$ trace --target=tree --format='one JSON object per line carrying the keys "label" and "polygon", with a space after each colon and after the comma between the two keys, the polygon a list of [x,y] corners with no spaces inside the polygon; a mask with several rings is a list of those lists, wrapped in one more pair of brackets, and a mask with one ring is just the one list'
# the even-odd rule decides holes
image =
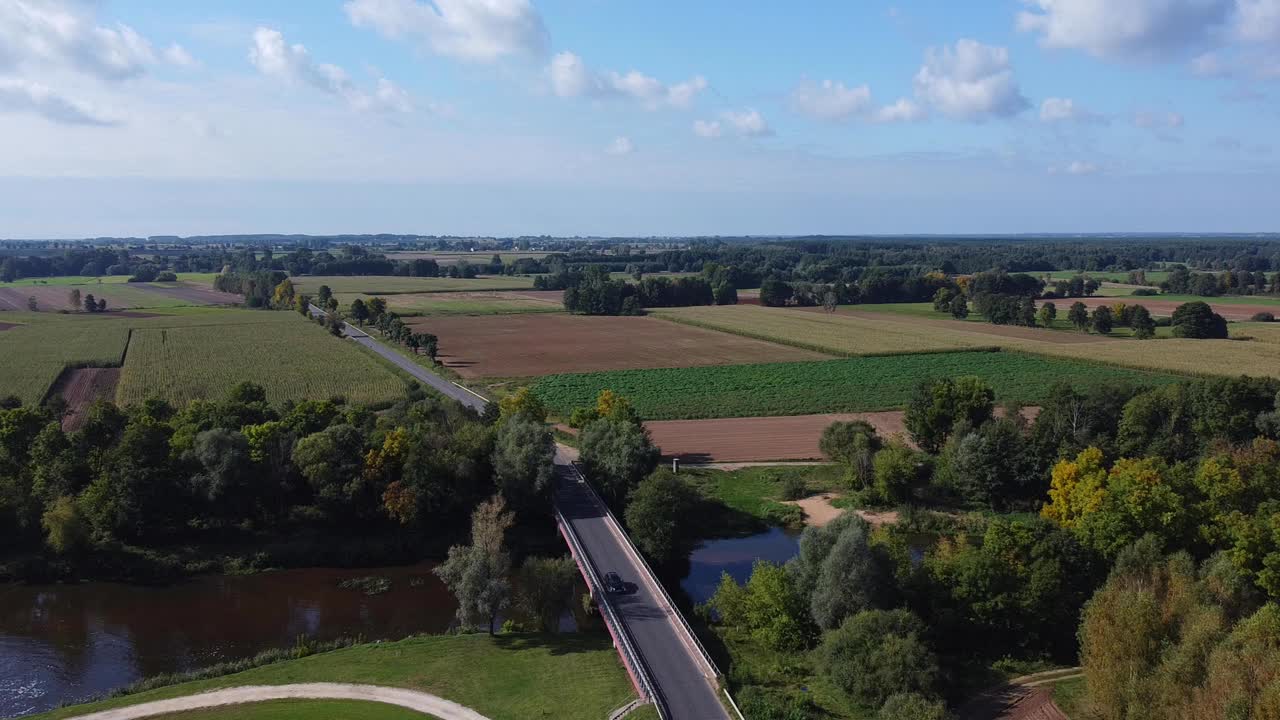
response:
{"label": "tree", "polygon": [[510,583],[511,559],[505,548],[505,532],[514,522],[513,515],[505,511],[505,501],[498,495],[480,504],[472,513],[471,545],[454,545],[449,549],[447,559],[436,568],[435,572],[454,595],[458,602],[457,618],[464,628],[475,628],[487,624],[489,634],[494,635],[497,615],[510,603]]}
{"label": "tree", "polygon": [[953,299],[950,305],[950,311],[954,319],[962,320],[968,317],[969,311],[967,300],[962,293]]}
{"label": "tree", "polygon": [[74,553],[87,545],[89,538],[89,525],[76,502],[71,497],[63,496],[53,501],[41,517],[41,524],[46,534],[46,543],[56,554],[65,555]]}
{"label": "tree", "polygon": [[363,326],[370,316],[368,309],[364,301],[360,298],[355,298],[350,305],[348,315],[360,325]]}
{"label": "tree", "polygon": [[933,696],[938,680],[937,658],[925,642],[926,626],[908,610],[867,610],[850,617],[837,629],[826,635],[819,650],[823,671],[833,684],[856,702],[877,707],[894,695],[902,693],[915,693],[928,697]]}
{"label": "tree", "polygon": [[286,309],[294,306],[296,295],[295,287],[289,278],[286,278],[274,287],[272,298],[272,306],[278,309]]}
{"label": "tree", "polygon": [[1110,307],[1105,306],[1099,306],[1094,309],[1090,322],[1092,329],[1100,334],[1108,334],[1112,331],[1114,322],[1113,314]]}
{"label": "tree", "polygon": [[847,478],[851,486],[858,489],[866,489],[872,485],[874,478],[873,458],[883,445],[874,428],[866,421],[834,422],[825,428],[819,443],[820,450],[830,459],[846,467]]}
{"label": "tree", "polygon": [[991,417],[993,412],[994,390],[979,378],[969,376],[953,379],[947,378],[923,381],[916,389],[904,417],[905,425],[917,445],[927,452],[937,452],[944,443],[958,421],[965,421],[972,427],[977,427]]}
{"label": "tree", "polygon": [[865,521],[853,514],[845,514],[825,528],[807,528],[801,541],[802,550],[796,571],[802,579],[802,587],[809,591],[811,616],[818,627],[826,630],[836,629],[848,617],[881,604],[887,599],[890,583],[885,563],[870,542],[871,527]]}
{"label": "tree", "polygon": [[888,503],[901,503],[910,499],[914,490],[927,482],[927,468],[924,461],[917,452],[904,444],[895,441],[888,444],[874,455],[873,463],[874,471],[874,488],[881,501]]}
{"label": "tree", "polygon": [[897,693],[888,697],[876,716],[877,720],[950,720],[951,716],[947,711],[945,703],[939,700],[931,700],[917,693]]}
{"label": "tree", "polygon": [[340,423],[300,439],[293,448],[292,458],[299,471],[308,482],[322,504],[336,517],[360,497],[363,489],[362,475],[363,463],[363,439],[358,431],[350,425]]}
{"label": "tree", "polygon": [[837,295],[831,290],[827,290],[822,297],[822,306],[825,312],[829,314],[835,312],[839,304]]}
{"label": "tree", "polygon": [[520,416],[539,423],[545,423],[548,413],[545,406],[531,388],[525,386],[520,388],[515,392],[500,399],[498,403],[500,411],[500,422]]}
{"label": "tree", "polygon": [[659,470],[643,480],[631,491],[625,513],[626,524],[636,544],[655,565],[666,566],[687,556],[697,535],[693,528],[696,511],[700,504],[700,495],[696,490],[668,470]]}
{"label": "tree", "polygon": [[96,310],[98,312],[104,312],[107,308],[107,300],[104,298],[98,298]]}
{"label": "tree", "polygon": [[943,287],[937,290],[934,295],[932,301],[934,310],[938,312],[951,312],[951,304],[957,296],[956,291],[951,288]]}
{"label": "tree", "polygon": [[1067,318],[1070,323],[1079,331],[1085,331],[1089,327],[1090,321],[1089,315],[1087,307],[1084,303],[1077,301],[1071,305]]}
{"label": "tree", "polygon": [[570,556],[562,556],[557,558],[531,557],[526,558],[517,572],[516,581],[516,605],[533,625],[533,629],[540,632],[555,632],[559,627],[560,618],[569,606],[570,598],[578,573],[577,566]]}
{"label": "tree", "polygon": [[184,459],[200,469],[190,477],[190,489],[194,495],[227,517],[235,518],[244,517],[247,497],[251,492],[252,463],[248,441],[240,431],[215,428],[198,434],[192,447],[184,455]]}
{"label": "tree", "polygon": [[365,303],[368,311],[368,320],[373,323],[377,323],[382,316],[387,310],[387,303],[385,298],[377,297],[372,297]]}
{"label": "tree", "polygon": [[34,296],[30,296],[27,301],[27,306],[29,311],[34,312],[38,311],[38,299]]}
{"label": "tree", "polygon": [[551,433],[544,423],[528,415],[518,414],[506,419],[498,425],[492,458],[495,476],[499,489],[517,513],[538,513],[547,511],[554,469],[555,444]]}
{"label": "tree", "polygon": [[1044,488],[1027,481],[1036,477],[1028,451],[1024,424],[1015,416],[989,420],[978,428],[950,437],[939,458],[935,484],[945,487],[956,493],[966,506],[977,509],[1006,510],[1021,500],[1043,497]]}
{"label": "tree", "polygon": [[1228,328],[1225,320],[1221,315],[1214,313],[1207,303],[1196,301],[1183,304],[1174,310],[1171,320],[1174,336],[1180,338],[1203,339],[1224,339],[1228,337]]}
{"label": "tree", "polygon": [[776,650],[799,651],[809,647],[816,633],[807,613],[805,596],[794,582],[785,567],[757,559],[747,584],[741,586],[727,573],[722,574],[721,582],[708,604],[715,610],[723,624],[743,628],[758,642]]}
{"label": "tree", "polygon": [[295,297],[295,310],[301,315],[307,318],[310,314],[311,299],[309,295],[302,294]]}
{"label": "tree", "polygon": [[647,431],[641,424],[603,418],[587,424],[580,436],[580,459],[585,474],[599,492],[615,509],[621,508],[631,489],[656,468],[660,452],[653,445]]}
{"label": "tree", "polygon": [[760,292],[760,301],[763,306],[770,307],[781,307],[787,305],[793,295],[793,290],[791,286],[777,277],[771,275],[761,283]]}
{"label": "tree", "polygon": [[1039,308],[1036,315],[1039,324],[1046,328],[1050,328],[1057,315],[1056,305],[1052,302],[1045,301]]}
{"label": "tree", "polygon": [[329,286],[326,284],[320,286],[317,291],[317,302],[320,307],[327,309],[329,302],[332,298],[332,291]]}
{"label": "tree", "polygon": [[84,295],[83,303],[84,309],[87,312],[93,313],[98,311],[98,305],[97,301],[92,293]]}
{"label": "tree", "polygon": [[73,310],[79,310],[82,306],[81,294],[80,289],[76,288],[71,290],[68,296],[68,305]]}
{"label": "tree", "polygon": [[1129,311],[1129,324],[1133,329],[1135,338],[1140,339],[1149,339],[1154,337],[1156,325],[1154,320],[1147,309],[1141,305],[1133,305]]}

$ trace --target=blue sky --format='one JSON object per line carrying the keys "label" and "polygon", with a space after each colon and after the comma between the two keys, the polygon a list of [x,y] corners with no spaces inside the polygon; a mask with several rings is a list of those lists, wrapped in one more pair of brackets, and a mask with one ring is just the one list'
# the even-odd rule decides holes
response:
{"label": "blue sky", "polygon": [[609,0],[330,0],[248,2],[0,0],[0,237],[249,232],[622,235],[961,232],[1280,231],[1280,103],[1280,0],[988,0],[984,2],[617,2]]}

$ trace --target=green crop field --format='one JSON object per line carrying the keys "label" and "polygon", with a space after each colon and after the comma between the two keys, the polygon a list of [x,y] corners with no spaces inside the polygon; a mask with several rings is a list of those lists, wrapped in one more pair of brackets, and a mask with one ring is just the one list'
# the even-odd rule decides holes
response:
{"label": "green crop field", "polygon": [[443,292],[529,289],[533,288],[533,278],[528,276],[485,276],[471,279],[387,276],[297,276],[290,279],[300,292],[315,294],[321,285],[327,285],[333,293],[360,293],[372,295]]}
{"label": "green crop field", "polygon": [[[32,323],[0,332],[0,396],[15,395],[25,403],[40,403],[65,367],[95,367],[118,366],[123,358],[128,336],[128,325],[118,320],[100,320],[73,322],[49,322],[39,319]],[[10,321],[10,314],[3,314],[0,320]]]}
{"label": "green crop field", "polygon": [[[1048,273],[1027,273],[1037,277],[1047,276],[1054,280],[1068,280],[1078,275],[1085,275],[1101,282],[1128,283],[1128,272],[1114,271],[1080,271],[1068,270],[1066,271],[1055,271]],[[1160,271],[1146,270],[1145,274],[1147,282],[1152,285],[1156,285],[1168,278],[1169,271]]]}
{"label": "green crop field", "polygon": [[[6,283],[0,281],[0,288],[13,287],[23,287],[47,285],[54,286],[99,285],[109,285],[128,284],[129,275],[116,275],[114,276],[61,276],[37,278],[25,278]],[[211,284],[217,273],[177,273],[178,280],[204,284]]]}
{"label": "green crop field", "polygon": [[[432,293],[394,294],[383,296],[389,310],[405,316],[428,315],[434,316],[451,315],[485,315],[548,312],[564,312],[563,303],[526,297],[514,292],[471,293],[467,292],[434,292]],[[357,297],[366,301],[376,296],[360,293],[334,293],[343,310]]]}
{"label": "green crop field", "polygon": [[[1280,354],[1275,345],[1257,341],[1227,340],[1188,340],[1169,337],[1170,328],[1158,328],[1158,339],[1142,341],[1126,337],[1132,331],[1119,327],[1111,337],[1086,336],[1068,328],[1062,305],[1054,329],[994,326],[975,318],[959,322],[933,310],[929,303],[845,306],[832,315],[818,311],[750,306],[728,306],[672,309],[653,312],[656,317],[838,355],[856,356],[954,349],[992,348],[1140,369],[1196,375],[1266,375],[1280,377]],[[1256,324],[1232,323],[1233,338],[1257,335],[1246,329]],[[1205,363],[1205,356],[1213,357],[1215,362]]]}
{"label": "green crop field", "polygon": [[1018,353],[994,352],[955,352],[854,358],[829,361],[596,372],[545,376],[532,384],[535,391],[558,415],[567,416],[573,408],[591,404],[602,389],[611,389],[629,398],[643,419],[683,419],[874,411],[903,408],[920,381],[935,377],[980,376],[995,388],[998,401],[1034,404],[1042,401],[1052,384],[1060,380],[1082,387],[1117,381],[1153,385],[1176,382],[1180,376]]}
{"label": "green crop field", "polygon": [[[353,683],[405,688],[433,693],[472,709],[493,720],[527,720],[531,718],[557,718],[565,720],[599,720],[636,697],[606,633],[567,633],[543,635],[500,635],[494,638],[485,634],[422,636],[394,642],[371,643],[271,664],[229,675],[184,683],[82,705],[67,706],[31,718],[37,720],[74,717],[97,711],[229,687],[317,682]],[[348,716],[323,712],[305,717],[339,718]]]}
{"label": "green crop field", "polygon": [[351,342],[335,338],[319,326],[293,314],[292,322],[272,325],[267,332],[259,324],[162,328],[140,327],[133,330],[117,390],[117,400],[122,404],[136,403],[155,396],[180,406],[194,399],[219,399],[238,382],[250,381],[264,386],[269,402],[277,403],[287,400],[320,399],[341,396],[355,403],[385,402],[403,396],[405,385],[396,374]]}

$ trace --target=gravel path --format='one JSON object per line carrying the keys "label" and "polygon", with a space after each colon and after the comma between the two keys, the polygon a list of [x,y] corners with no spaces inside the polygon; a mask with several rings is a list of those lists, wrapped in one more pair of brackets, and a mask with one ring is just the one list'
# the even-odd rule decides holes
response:
{"label": "gravel path", "polygon": [[428,693],[404,689],[369,685],[332,683],[307,683],[272,686],[245,686],[132,705],[78,716],[74,720],[129,720],[216,706],[286,699],[334,699],[379,702],[398,706],[425,713],[443,720],[488,720],[485,716],[458,704]]}

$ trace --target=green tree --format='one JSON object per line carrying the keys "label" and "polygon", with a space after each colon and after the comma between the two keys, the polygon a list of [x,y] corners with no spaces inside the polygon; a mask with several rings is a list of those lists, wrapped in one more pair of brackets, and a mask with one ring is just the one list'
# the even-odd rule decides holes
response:
{"label": "green tree", "polygon": [[[810,590],[810,615],[819,628],[829,630],[839,627],[845,619],[859,612],[878,606],[889,598],[890,581],[885,561],[870,542],[871,527],[857,515],[847,514],[825,528],[807,528],[808,545],[801,554],[799,562],[805,564],[795,570],[806,588]],[[802,536],[802,546],[807,539]]]}
{"label": "green tree", "polygon": [[455,596],[458,602],[457,618],[464,628],[475,628],[487,625],[489,634],[494,635],[497,615],[510,604],[511,559],[505,547],[505,532],[514,522],[513,515],[505,511],[505,503],[500,496],[494,496],[477,507],[472,514],[471,545],[453,545],[449,550],[447,559],[436,568],[435,572]]}
{"label": "green tree", "polygon": [[1224,339],[1228,337],[1228,330],[1226,321],[1221,315],[1214,313],[1208,304],[1200,301],[1184,303],[1174,310],[1171,319],[1174,337],[1197,339]]}
{"label": "green tree", "polygon": [[274,287],[272,298],[272,306],[278,309],[287,309],[295,306],[296,296],[295,288],[290,278],[286,278]]}
{"label": "green tree", "polygon": [[1156,324],[1149,311],[1143,305],[1134,305],[1130,310],[1130,314],[1129,323],[1133,329],[1135,338],[1142,339],[1149,339],[1155,336],[1155,332]]}
{"label": "green tree", "polygon": [[944,287],[938,289],[935,293],[932,300],[934,311],[941,312],[949,313],[951,310],[951,304],[957,295],[956,291],[950,288]]}
{"label": "green tree", "polygon": [[936,656],[924,640],[926,628],[918,618],[906,610],[867,610],[850,617],[837,629],[826,635],[819,650],[820,667],[833,684],[856,702],[866,705],[879,706],[892,696],[902,693],[915,693],[928,697],[933,696],[938,682],[938,666]]}
{"label": "green tree", "polygon": [[77,288],[71,290],[68,296],[68,306],[73,310],[79,310],[82,306],[81,291]]}
{"label": "green tree", "polygon": [[327,309],[330,300],[333,299],[332,291],[327,284],[322,284],[317,291],[317,304],[323,309]]}
{"label": "green tree", "polygon": [[1053,302],[1045,301],[1039,308],[1036,314],[1039,324],[1047,328],[1052,327],[1052,324],[1056,318],[1057,313],[1056,306]]}
{"label": "green tree", "polygon": [[1112,331],[1114,323],[1114,317],[1111,308],[1104,306],[1099,306],[1094,309],[1090,322],[1091,328],[1096,332],[1104,335],[1108,334]]}
{"label": "green tree", "polygon": [[745,629],[756,641],[776,650],[797,651],[808,648],[816,634],[806,609],[806,599],[792,580],[785,567],[757,559],[750,578],[744,586],[738,585],[729,574],[723,573],[719,587],[708,603],[719,616],[721,623]]}
{"label": "green tree", "polygon": [[962,293],[953,299],[950,304],[950,311],[954,319],[963,320],[969,315],[969,309],[966,297]]}
{"label": "green tree", "polygon": [[963,421],[976,428],[991,417],[993,412],[994,390],[978,377],[961,377],[955,379],[945,378],[924,381],[918,386],[907,408],[904,419],[905,425],[917,445],[926,451],[936,453],[946,441],[957,422]]}
{"label": "green tree", "polygon": [[580,459],[584,472],[598,492],[615,508],[621,508],[631,490],[656,467],[660,452],[653,445],[647,430],[641,425],[631,422],[602,418],[587,425],[580,435]]}
{"label": "green tree", "polygon": [[854,421],[836,421],[826,427],[820,439],[819,446],[824,455],[845,467],[849,484],[856,489],[870,488],[874,480],[874,471],[873,458],[883,445],[873,426],[866,421]]}
{"label": "green tree", "polygon": [[699,493],[680,478],[668,470],[658,470],[640,482],[630,493],[625,512],[626,524],[635,543],[655,565],[667,566],[687,556],[697,538],[694,528],[700,497]]}
{"label": "green tree", "polygon": [[78,505],[71,497],[64,496],[58,498],[51,503],[41,517],[41,524],[46,534],[46,544],[56,553],[60,555],[72,554],[84,548],[89,542],[90,527]]}
{"label": "green tree", "polygon": [[253,489],[251,483],[253,476],[249,445],[245,437],[238,431],[221,428],[215,428],[198,434],[190,450],[184,453],[183,459],[199,469],[190,476],[189,486],[193,495],[214,508],[217,514],[233,519],[245,517],[250,495]]}
{"label": "green tree", "polygon": [[292,459],[300,474],[306,479],[323,506],[335,517],[340,516],[359,500],[365,489],[362,476],[364,442],[360,432],[348,424],[338,424],[301,438],[293,448]]}
{"label": "green tree", "polygon": [[517,414],[498,424],[492,459],[495,477],[500,490],[516,512],[534,514],[544,513],[548,510],[554,467],[555,447],[552,434],[545,424],[523,414]]}
{"label": "green tree", "polygon": [[90,293],[85,295],[83,300],[84,310],[91,313],[98,312],[98,305],[97,301],[92,293]]}
{"label": "green tree", "polygon": [[387,310],[387,303],[385,298],[377,297],[372,297],[365,303],[369,314],[368,320],[373,323],[377,323],[381,317]]}
{"label": "green tree", "polygon": [[1067,319],[1078,331],[1086,331],[1090,324],[1090,320],[1087,306],[1083,303],[1078,301],[1071,305],[1068,312]]}
{"label": "green tree", "polygon": [[571,596],[578,574],[577,566],[570,556],[562,556],[557,558],[527,557],[516,574],[516,597],[515,604],[531,622],[534,630],[542,632],[556,632],[559,627],[560,618],[569,607]]}
{"label": "green tree", "polygon": [[787,305],[793,296],[793,290],[791,286],[777,277],[772,275],[762,280],[760,291],[760,301],[763,306],[770,307],[779,307]]}
{"label": "green tree", "polygon": [[303,294],[295,296],[295,309],[301,316],[308,317],[310,314],[311,296]]}
{"label": "green tree", "polygon": [[977,428],[952,436],[944,447],[937,464],[936,484],[952,491],[969,507],[1004,510],[1021,501],[1042,497],[1046,488],[1029,480],[1036,477],[1027,445],[1024,425],[1016,416],[990,420]]}
{"label": "green tree", "polygon": [[910,500],[915,489],[926,483],[928,470],[925,458],[904,444],[897,442],[890,442],[875,454],[873,459],[874,477],[874,488],[881,501],[888,503],[901,503]]}
{"label": "green tree", "polygon": [[540,423],[544,423],[548,415],[548,411],[538,396],[529,387],[525,386],[499,400],[498,404],[500,411],[500,422],[519,416]]}
{"label": "green tree", "polygon": [[369,311],[364,300],[360,298],[355,298],[350,305],[348,315],[360,325],[363,326],[370,316]]}

